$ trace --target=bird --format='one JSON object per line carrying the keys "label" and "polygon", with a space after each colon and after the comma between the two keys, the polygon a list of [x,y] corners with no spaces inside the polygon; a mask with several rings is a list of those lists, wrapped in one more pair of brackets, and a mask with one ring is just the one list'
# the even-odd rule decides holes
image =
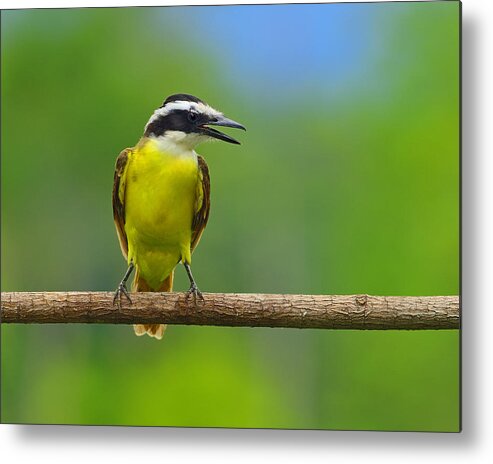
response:
{"label": "bird", "polygon": [[[226,127],[247,130],[243,125],[228,118],[202,100],[190,94],[174,94],[167,97],[161,106],[154,111],[144,128],[143,135],[134,147],[123,149],[116,160],[112,193],[113,216],[120,246],[128,267],[114,294],[113,304],[121,307],[123,296],[132,304],[126,283],[135,270],[132,292],[172,292],[174,271],[179,262],[184,265],[190,284],[186,297],[193,296],[194,301],[204,298],[196,283],[191,270],[192,254],[199,242],[208,221],[210,208],[210,179],[208,166],[204,158],[195,152],[195,147],[204,141],[218,140],[239,145],[240,141],[210,126]],[[163,324],[134,324],[135,334],[139,336],[146,334],[157,339],[162,339],[166,326]]]}

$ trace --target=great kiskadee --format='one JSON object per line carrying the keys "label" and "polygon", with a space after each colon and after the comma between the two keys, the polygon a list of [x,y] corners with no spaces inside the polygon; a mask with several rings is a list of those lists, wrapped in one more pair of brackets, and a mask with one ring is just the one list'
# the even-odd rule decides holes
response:
{"label": "great kiskadee", "polygon": [[[114,302],[120,306],[122,294],[132,303],[126,287],[127,281],[135,268],[133,291],[138,292],[152,291],[169,292],[172,288],[174,270],[178,263],[183,263],[190,281],[187,298],[192,294],[195,302],[198,297],[203,299],[191,272],[191,255],[200,239],[208,220],[210,205],[210,181],[207,163],[193,150],[200,142],[216,139],[239,145],[235,139],[211,127],[220,126],[245,129],[242,125],[228,118],[196,97],[186,94],[176,94],[168,97],[160,107],[156,109],[145,126],[144,134],[135,147],[122,150],[116,161],[112,198],[114,219],[122,252],[127,261],[128,268],[115,293]],[[158,339],[162,338],[165,328],[164,324],[138,324],[133,326],[137,335],[147,334]]]}

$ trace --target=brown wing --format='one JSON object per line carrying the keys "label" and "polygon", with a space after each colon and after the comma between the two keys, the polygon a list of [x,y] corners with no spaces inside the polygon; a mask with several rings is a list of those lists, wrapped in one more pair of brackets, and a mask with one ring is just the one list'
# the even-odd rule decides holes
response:
{"label": "brown wing", "polygon": [[125,196],[126,178],[126,168],[129,155],[131,153],[131,149],[127,148],[121,152],[116,161],[114,177],[114,181],[112,195],[113,212],[114,220],[121,248],[123,254],[126,260],[127,259],[128,249],[128,243],[125,231],[125,204],[124,200]]}
{"label": "brown wing", "polygon": [[210,208],[210,180],[208,167],[203,157],[198,156],[199,176],[199,182],[197,188],[197,200],[196,211],[192,223],[192,229],[191,250],[193,251],[199,242],[208,220]]}

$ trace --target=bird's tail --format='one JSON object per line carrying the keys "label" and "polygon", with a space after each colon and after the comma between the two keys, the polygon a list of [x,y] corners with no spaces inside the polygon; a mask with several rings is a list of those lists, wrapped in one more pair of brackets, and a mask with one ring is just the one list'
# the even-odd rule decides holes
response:
{"label": "bird's tail", "polygon": [[[151,337],[153,337],[159,340],[162,339],[166,326],[165,324],[135,324],[133,325],[136,336],[141,336],[147,333]],[[140,276],[137,268],[135,275],[133,286],[133,292],[148,292],[153,291],[144,279]],[[168,292],[172,291],[173,280],[174,272],[172,271],[170,275],[166,278],[161,286],[157,291],[160,292]]]}

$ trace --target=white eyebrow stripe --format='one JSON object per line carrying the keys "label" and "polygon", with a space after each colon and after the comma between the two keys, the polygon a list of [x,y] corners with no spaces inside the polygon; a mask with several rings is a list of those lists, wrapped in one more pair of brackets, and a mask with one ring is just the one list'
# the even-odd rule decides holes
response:
{"label": "white eyebrow stripe", "polygon": [[156,109],[145,126],[145,130],[147,130],[148,126],[153,122],[159,118],[165,116],[171,112],[177,110],[184,110],[188,111],[193,109],[198,113],[202,114],[206,114],[210,116],[222,116],[222,113],[203,103],[194,102],[186,101],[174,101],[169,103],[168,103],[163,107]]}
{"label": "white eyebrow stripe", "polygon": [[193,102],[187,101],[175,101],[168,103],[163,107],[160,109],[164,110],[164,114],[166,114],[172,111],[177,110],[189,110],[195,108],[197,104]]}

